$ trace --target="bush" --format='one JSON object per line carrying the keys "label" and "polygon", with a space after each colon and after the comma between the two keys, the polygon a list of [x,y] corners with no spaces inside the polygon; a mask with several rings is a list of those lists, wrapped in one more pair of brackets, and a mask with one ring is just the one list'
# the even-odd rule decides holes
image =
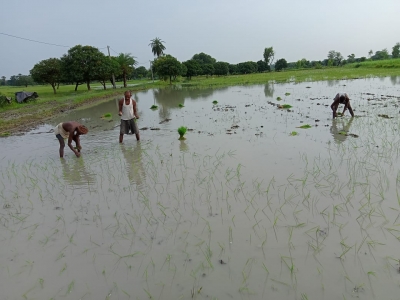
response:
{"label": "bush", "polygon": [[0,93],[0,107],[2,107],[6,105],[6,104],[10,104],[10,103],[6,96]]}

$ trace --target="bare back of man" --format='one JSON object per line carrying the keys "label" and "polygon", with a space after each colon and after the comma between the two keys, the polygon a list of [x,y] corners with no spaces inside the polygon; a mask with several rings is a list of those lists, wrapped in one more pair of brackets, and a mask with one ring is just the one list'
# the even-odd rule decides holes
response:
{"label": "bare back of man", "polygon": [[[80,157],[80,151],[82,148],[80,142],[79,136],[83,134],[87,134],[88,130],[87,127],[75,121],[64,122],[59,124],[55,127],[54,132],[56,136],[59,141],[60,146],[59,151],[60,157],[63,158],[64,157],[65,139],[68,139],[68,146],[74,153],[78,157]],[[72,141],[74,141],[76,145],[76,150],[72,145]]]}
{"label": "bare back of man", "polygon": [[344,104],[344,107],[342,115],[345,113],[346,109],[348,109],[353,118],[354,117],[354,113],[350,104],[350,100],[347,94],[348,93],[338,93],[333,100],[334,100],[332,104],[331,103],[331,108],[333,112],[333,119],[337,117],[337,113],[336,113],[339,106],[339,104]]}

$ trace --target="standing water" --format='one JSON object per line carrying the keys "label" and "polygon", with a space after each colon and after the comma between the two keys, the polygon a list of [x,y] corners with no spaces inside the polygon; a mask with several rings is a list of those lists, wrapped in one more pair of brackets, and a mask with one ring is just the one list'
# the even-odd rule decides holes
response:
{"label": "standing water", "polygon": [[[400,222],[399,123],[400,79],[393,78],[239,86],[214,89],[196,89],[172,88],[139,92],[132,96],[138,101],[141,141],[137,142],[134,135],[125,136],[123,145],[118,143],[119,123],[117,99],[64,114],[22,136],[1,138],[0,221],[0,281],[1,299],[290,299],[394,299],[399,295],[400,273],[399,258]],[[86,125],[91,131],[81,138],[82,156],[78,159],[66,146],[64,159],[58,158],[58,142],[51,130],[58,122],[75,120]],[[330,105],[337,92],[348,92],[356,117],[345,116],[333,120]],[[180,125],[187,127],[186,140],[179,140],[177,129]],[[112,117],[101,118],[110,112]]]}

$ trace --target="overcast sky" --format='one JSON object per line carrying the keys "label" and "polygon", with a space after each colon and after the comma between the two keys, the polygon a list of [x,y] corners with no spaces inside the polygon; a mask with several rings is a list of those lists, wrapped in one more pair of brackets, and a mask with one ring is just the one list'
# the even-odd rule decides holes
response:
{"label": "overcast sky", "polygon": [[95,46],[107,55],[107,44],[111,47],[111,56],[121,53],[131,53],[141,65],[149,67],[149,62],[153,57],[149,44],[151,39],[158,37],[164,41],[166,48],[165,53],[170,54],[180,61],[186,61],[196,53],[205,52],[219,61],[235,63],[262,60],[264,48],[272,46],[275,52],[275,60],[283,58],[290,62],[305,58],[309,60],[324,60],[330,50],[339,51],[345,58],[353,52],[357,57],[368,56],[368,50],[378,51],[387,48],[390,54],[394,45],[400,41],[400,0],[240,0],[146,0],[141,1],[127,0],[0,0],[1,17],[0,22],[0,32],[11,35],[43,42],[67,46],[61,47],[31,42],[0,34],[0,76],[10,77],[19,73],[28,74],[33,65],[42,60],[54,57],[59,58],[76,44]]}

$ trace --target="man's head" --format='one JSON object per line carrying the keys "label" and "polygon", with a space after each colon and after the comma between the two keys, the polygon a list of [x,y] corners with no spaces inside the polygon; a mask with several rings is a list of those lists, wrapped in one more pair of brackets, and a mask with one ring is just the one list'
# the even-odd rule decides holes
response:
{"label": "man's head", "polygon": [[126,91],[124,94],[125,100],[129,100],[131,97],[131,92],[130,91]]}
{"label": "man's head", "polygon": [[346,98],[344,95],[341,95],[340,98],[339,98],[341,103],[344,103]]}
{"label": "man's head", "polygon": [[79,135],[86,134],[88,133],[88,129],[87,127],[83,125],[79,125],[77,128],[77,132]]}

